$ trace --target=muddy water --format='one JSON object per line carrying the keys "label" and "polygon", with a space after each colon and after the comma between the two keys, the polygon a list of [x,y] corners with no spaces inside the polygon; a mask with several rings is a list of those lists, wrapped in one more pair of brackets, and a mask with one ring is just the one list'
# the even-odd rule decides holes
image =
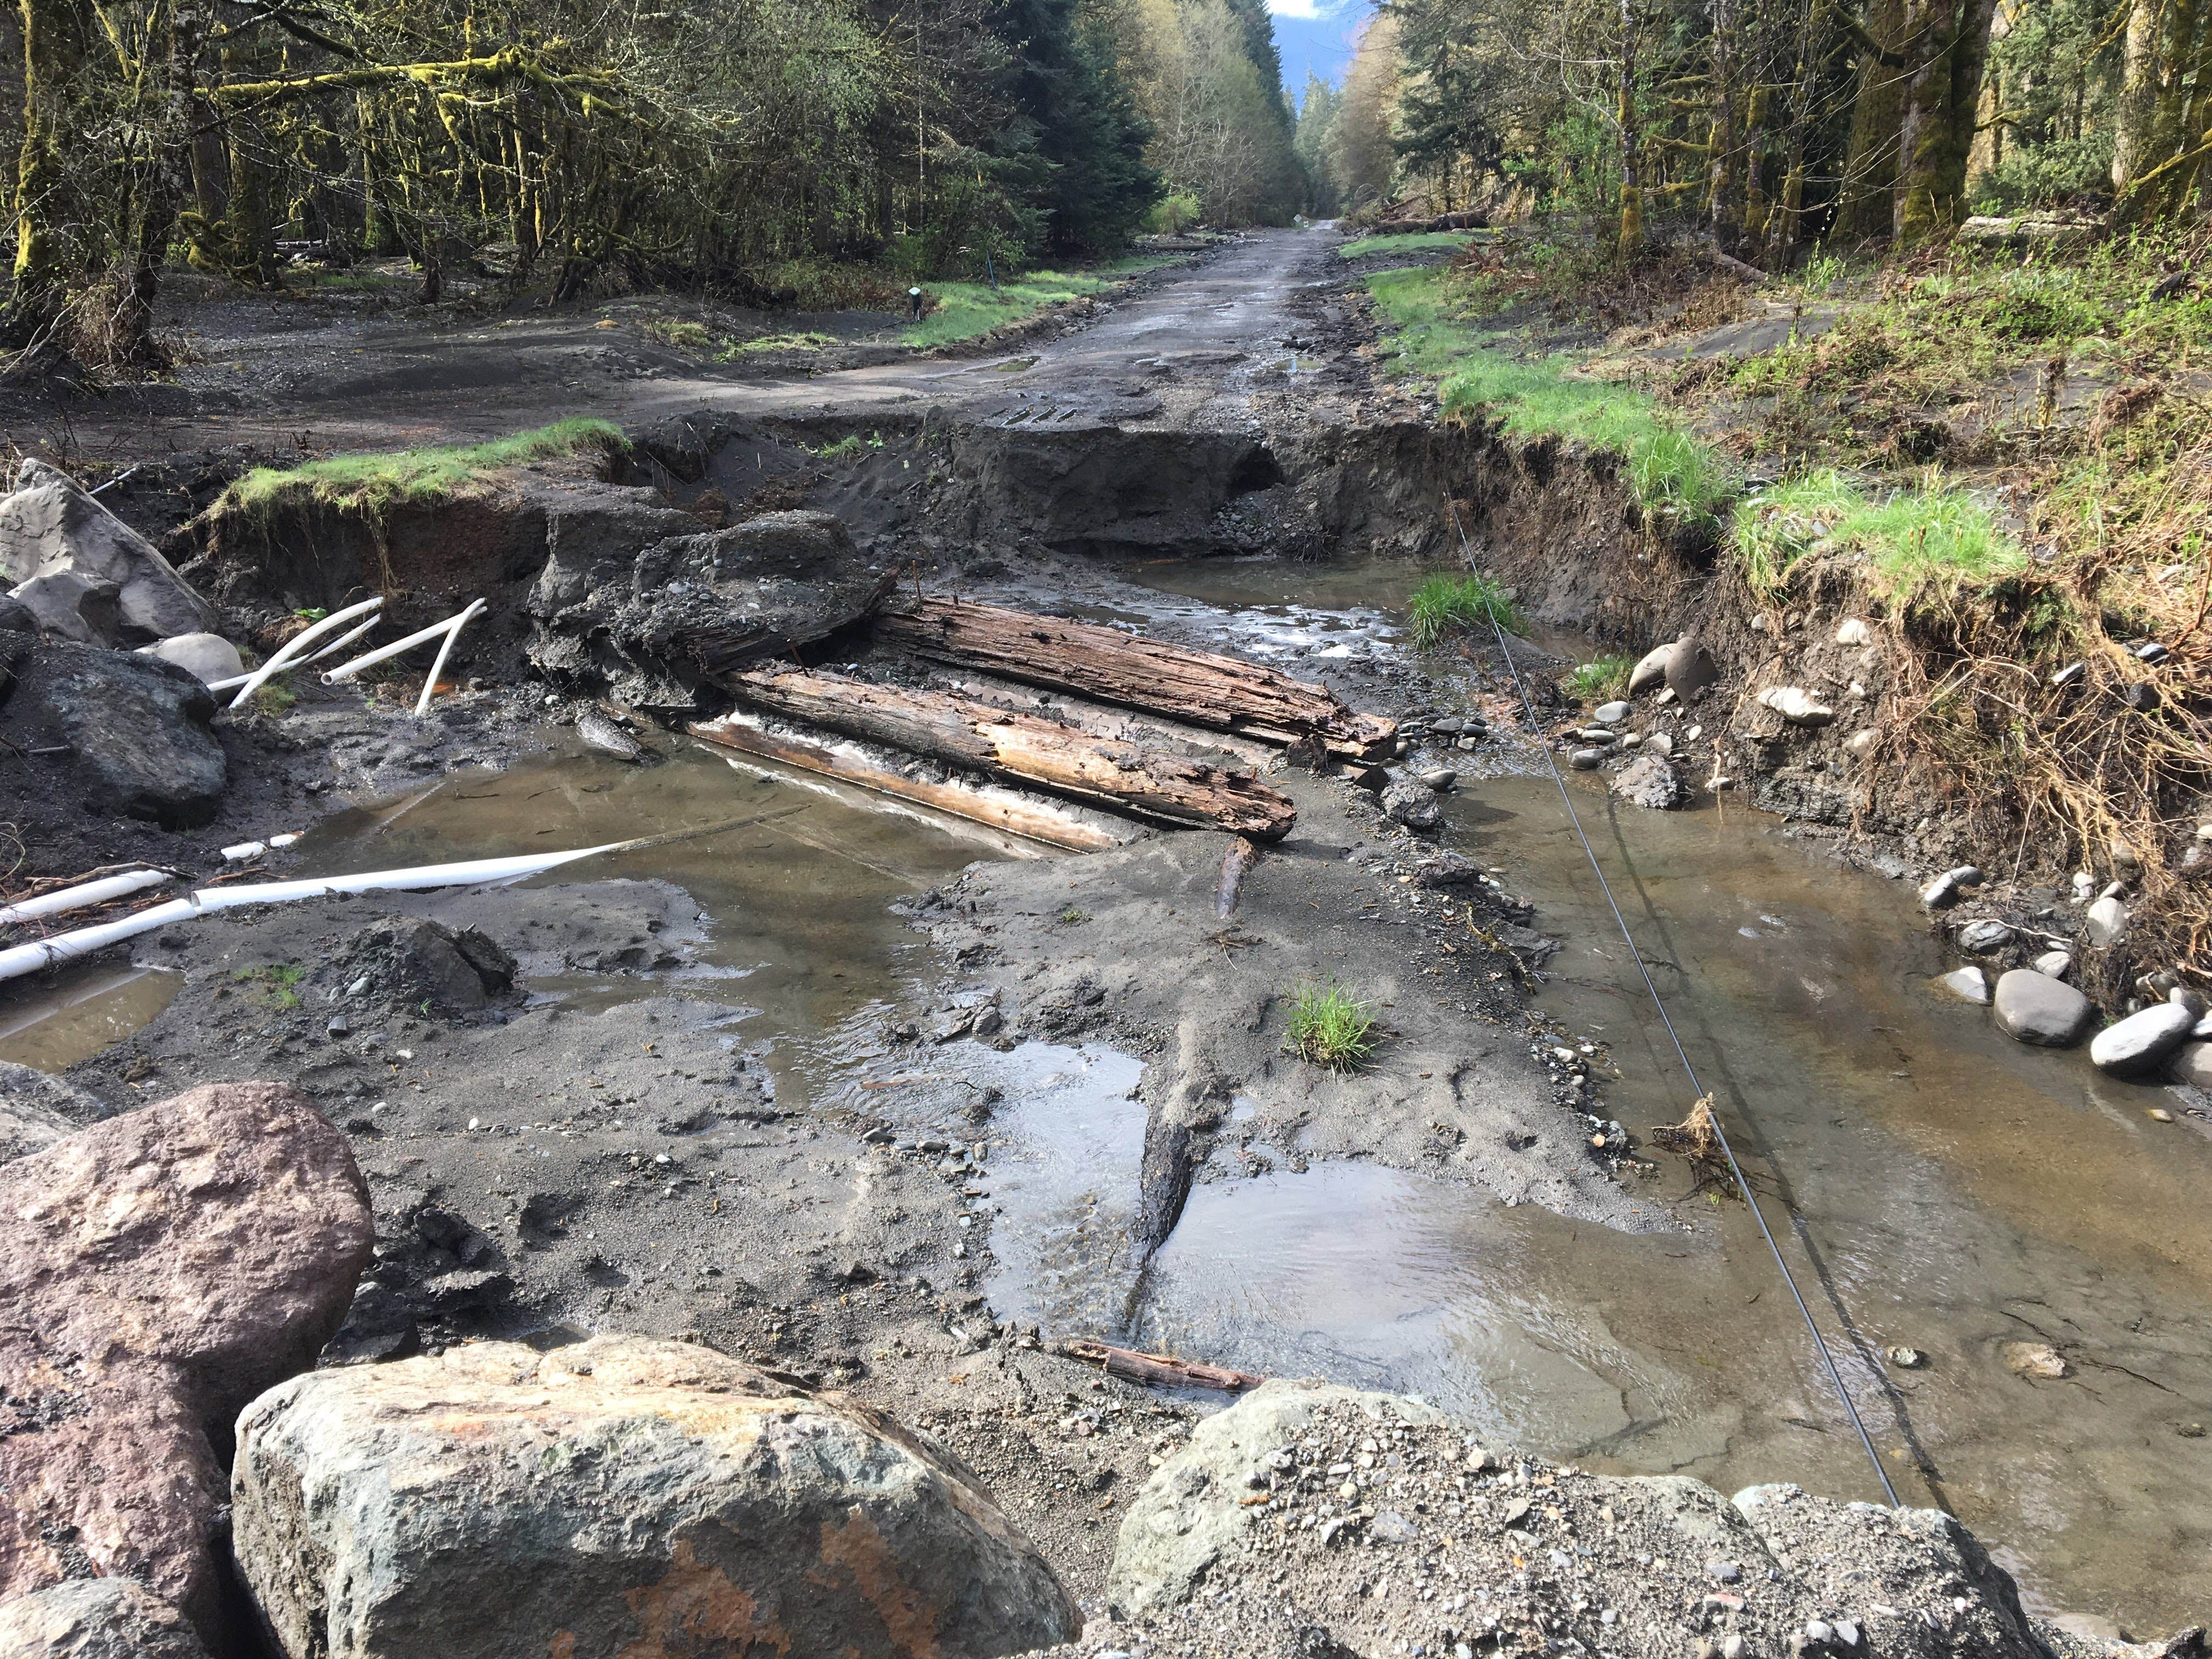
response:
{"label": "muddy water", "polygon": [[[414,797],[337,815],[317,828],[301,848],[306,873],[337,873],[708,830],[645,848],[601,857],[540,877],[540,884],[621,878],[662,880],[689,894],[707,918],[694,966],[674,975],[684,994],[757,1011],[747,1040],[769,1042],[786,1060],[863,1009],[891,997],[918,968],[920,938],[890,908],[894,901],[942,882],[976,859],[1037,855],[1036,850],[989,830],[890,807],[882,799],[799,773],[730,763],[702,745],[670,744],[670,759],[637,768],[592,755],[520,765],[504,773],[456,772]],[[532,990],[594,1009],[642,994],[641,981],[620,974],[570,970],[532,981]]]}
{"label": "muddy water", "polygon": [[[1576,792],[1692,1056],[1718,1101],[1905,1501],[1947,1504],[1994,1546],[2039,1602],[2154,1625],[2185,1621],[2212,1599],[2212,1443],[2189,1431],[2212,1419],[2212,1248],[2189,1221],[2212,1174],[2212,1145],[2144,1114],[2164,1093],[2101,1080],[2078,1059],[2024,1051],[1928,983],[1944,964],[1901,886],[1834,868],[1753,815],[1613,813],[1598,788]],[[1680,1165],[1664,1160],[1651,1194],[1685,1218],[1685,1232],[1632,1238],[1395,1171],[1354,1164],[1200,1186],[1157,1266],[1139,1335],[1255,1369],[1314,1372],[1425,1394],[1511,1441],[1623,1472],[1684,1471],[1723,1488],[1783,1479],[1840,1497],[1881,1497],[1765,1247],[1742,1205],[1689,1193]],[[1547,777],[1493,778],[1453,805],[1461,839],[1538,903],[1542,926],[1568,939],[1541,1001],[1569,1030],[1607,1042],[1621,1075],[1606,1088],[1606,1109],[1636,1131],[1682,1116],[1687,1095]],[[2028,1382],[2007,1368],[2004,1344],[2047,1340],[2067,1350],[2074,1373],[2061,1382]],[[1879,1359],[1889,1345],[1920,1349],[1926,1367],[1906,1371]]]}
{"label": "muddy water", "polygon": [[183,976],[175,971],[136,964],[122,967],[88,964],[56,975],[52,982],[0,987],[0,1060],[54,1073],[94,1055],[144,1025],[164,1008],[182,987]]}

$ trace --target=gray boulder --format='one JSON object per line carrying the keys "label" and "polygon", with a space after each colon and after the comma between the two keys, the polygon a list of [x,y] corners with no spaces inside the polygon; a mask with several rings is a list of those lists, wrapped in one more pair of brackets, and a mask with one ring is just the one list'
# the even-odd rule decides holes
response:
{"label": "gray boulder", "polygon": [[0,1659],[208,1659],[208,1651],[181,1613],[135,1579],[71,1579],[0,1604]]}
{"label": "gray boulder", "polygon": [[1959,929],[1956,941],[1961,950],[1972,954],[1986,954],[2002,949],[2012,941],[2015,930],[2006,923],[1990,918],[1968,921]]}
{"label": "gray boulder", "polygon": [[0,580],[14,585],[65,571],[114,584],[118,591],[119,629],[125,640],[157,639],[213,629],[216,618],[212,606],[190,586],[155,547],[61,471],[35,460],[26,460],[18,472],[16,490],[0,501]]}
{"label": "gray boulder", "polygon": [[0,1603],[0,1659],[208,1659],[207,1650],[181,1613],[127,1577],[75,1579]]}
{"label": "gray boulder", "polygon": [[2101,896],[2090,905],[2085,914],[2085,929],[2091,945],[2100,947],[2114,944],[2125,936],[2130,920],[2130,914],[2125,903],[2116,896]]}
{"label": "gray boulder", "polygon": [[186,669],[202,681],[210,684],[245,673],[245,666],[236,646],[219,634],[193,633],[173,637],[141,648],[141,654],[149,655]]}
{"label": "gray boulder", "polygon": [[5,1163],[46,1146],[81,1126],[106,1115],[106,1109],[93,1097],[70,1085],[28,1066],[0,1060],[0,1163]]}
{"label": "gray boulder", "polygon": [[1434,792],[1426,787],[1401,780],[1394,781],[1383,791],[1380,802],[1387,817],[1419,834],[1433,830],[1439,822],[1440,812]]}
{"label": "gray boulder", "polygon": [[37,617],[24,605],[11,595],[0,595],[0,633],[13,632],[35,634],[40,630]]}
{"label": "gray boulder", "polygon": [[605,1335],[548,1352],[504,1342],[466,1345],[433,1357],[321,1370],[279,1384],[240,1415],[233,1485],[234,1558],[278,1644],[289,1659],[507,1659],[516,1655],[790,1653],[880,1656],[1000,1656],[1072,1640],[1081,1617],[1049,1567],[966,1468],[935,1442],[843,1398],[821,1397],[702,1346],[645,1337]]}
{"label": "gray boulder", "polygon": [[1669,758],[1662,753],[1649,752],[1641,755],[1612,780],[1609,788],[1613,795],[1633,805],[1656,810],[1673,810],[1688,804],[1693,793]]}
{"label": "gray boulder", "polygon": [[100,816],[149,819],[171,828],[193,828],[214,817],[228,781],[225,753],[210,728],[216,705],[204,684],[184,668],[131,653],[118,653],[70,642],[46,640],[18,651],[12,664],[15,687],[0,708],[0,736],[20,751],[61,750],[28,761],[43,776],[75,790],[88,811]]}
{"label": "gray boulder", "polygon": [[1956,996],[1978,1006],[1988,1006],[1991,1000],[1991,992],[1988,977],[1981,968],[1967,965],[1941,975],[1937,982]]}
{"label": "gray boulder", "polygon": [[2212,1042],[2191,1040],[2185,1042],[2168,1062],[2166,1074],[2169,1080],[2205,1091],[2212,1091]]}
{"label": "gray boulder", "polygon": [[1631,696],[1662,683],[1680,698],[1687,700],[1718,681],[1721,673],[1705,647],[1687,637],[1658,647],[1641,659],[1632,672],[1629,684]]}
{"label": "gray boulder", "polygon": [[2031,969],[2014,969],[1998,977],[1993,998],[1993,1015],[2000,1029],[2022,1042],[2042,1046],[2069,1047],[2080,1041],[2095,1016],[2090,999],[2068,984]]}
{"label": "gray boulder", "polygon": [[1188,1444],[1169,1459],[1139,1492],[1122,1523],[1108,1585],[1109,1601],[1118,1613],[1139,1616],[1188,1601],[1211,1567],[1259,1518],[1241,1500],[1253,1494],[1255,1474],[1265,1471],[1272,1454],[1297,1439],[1318,1412],[1347,1406],[1376,1420],[1440,1425],[1449,1420],[1426,1405],[1395,1396],[1336,1386],[1279,1380],[1270,1381],[1196,1426]]}
{"label": "gray boulder", "polygon": [[78,643],[107,646],[114,643],[118,635],[120,587],[116,584],[71,568],[43,573],[17,585],[8,596],[29,613],[40,632]]}
{"label": "gray boulder", "polygon": [[[702,683],[767,659],[784,658],[868,616],[889,594],[896,575],[870,566],[838,519],[824,512],[801,510],[766,514],[713,532],[672,535],[664,529],[653,544],[619,556],[595,536],[588,560],[574,551],[574,537],[556,523],[552,554],[531,596],[530,609],[540,623],[532,658],[547,674],[573,684],[602,689],[635,706],[675,711],[697,707]],[[696,530],[696,520],[672,515]]]}
{"label": "gray boulder", "polygon": [[2142,1077],[2158,1072],[2190,1037],[2197,1018],[2188,1009],[2167,1002],[2149,1006],[2099,1032],[2090,1042],[2090,1060],[2107,1074],[2124,1078]]}

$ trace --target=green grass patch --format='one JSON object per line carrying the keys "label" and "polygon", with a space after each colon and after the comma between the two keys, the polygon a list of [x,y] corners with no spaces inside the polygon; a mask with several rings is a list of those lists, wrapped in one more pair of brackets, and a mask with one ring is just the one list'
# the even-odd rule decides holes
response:
{"label": "green grass patch", "polygon": [[1339,250],[1340,257],[1346,260],[1374,254],[1405,254],[1439,249],[1461,249],[1474,240],[1476,232],[1454,231],[1400,234],[1364,237],[1343,245]]}
{"label": "green grass patch", "polygon": [[483,475],[501,468],[592,449],[615,454],[628,449],[628,441],[614,422],[593,417],[570,417],[541,428],[480,444],[332,456],[289,469],[256,468],[240,478],[225,494],[228,507],[260,515],[301,493],[337,505],[375,510],[404,501],[434,499],[457,492]]}
{"label": "green grass patch", "polygon": [[1593,702],[1605,702],[1625,696],[1636,659],[1625,655],[1603,655],[1579,665],[1566,677],[1566,687],[1577,698]]}
{"label": "green grass patch", "polygon": [[1400,331],[1385,344],[1402,370],[1437,378],[1444,415],[1464,417],[1485,411],[1516,436],[1556,436],[1623,457],[1635,499],[1646,512],[1668,514],[1688,522],[1709,522],[1734,489],[1714,453],[1661,412],[1650,398],[1632,388],[1574,377],[1565,357],[1523,361],[1492,348],[1465,317],[1449,271],[1431,269],[1382,272],[1369,283],[1376,307]]}
{"label": "green grass patch", "polygon": [[817,350],[839,343],[835,336],[817,331],[798,331],[763,335],[747,340],[726,342],[716,356],[718,362],[732,362],[750,356],[787,351]]}
{"label": "green grass patch", "polygon": [[1291,997],[1287,1045],[1291,1051],[1310,1062],[1343,1072],[1361,1066],[1373,1053],[1376,1018],[1367,1005],[1332,981],[1325,984],[1301,986]]}
{"label": "green grass patch", "polygon": [[305,969],[295,964],[279,963],[235,971],[234,977],[238,982],[260,985],[268,1005],[281,1009],[289,1009],[298,1006],[300,999],[295,988],[305,976]]}
{"label": "green grass patch", "polygon": [[1165,256],[1138,256],[1081,272],[1034,271],[1001,281],[995,289],[985,283],[931,283],[921,284],[935,306],[920,323],[902,326],[897,337],[907,345],[925,349],[968,340],[1037,313],[1050,306],[1094,295],[1109,287],[1115,277],[1133,275],[1167,262]]}
{"label": "green grass patch", "polygon": [[1747,580],[1763,597],[1780,592],[1796,562],[1808,556],[1856,556],[1866,562],[1887,598],[1903,602],[1931,587],[1948,592],[1964,583],[1987,581],[2016,573],[2025,563],[2025,554],[2013,539],[1997,528],[1985,507],[1966,492],[1946,486],[1932,474],[1924,483],[1875,499],[1832,468],[1785,482],[1739,503],[1734,515],[1734,541]]}
{"label": "green grass patch", "polygon": [[1494,625],[1516,634],[1526,631],[1511,591],[1485,574],[1437,574],[1423,579],[1408,599],[1408,614],[1414,641],[1420,649],[1433,649],[1457,634],[1475,630],[1488,632]]}

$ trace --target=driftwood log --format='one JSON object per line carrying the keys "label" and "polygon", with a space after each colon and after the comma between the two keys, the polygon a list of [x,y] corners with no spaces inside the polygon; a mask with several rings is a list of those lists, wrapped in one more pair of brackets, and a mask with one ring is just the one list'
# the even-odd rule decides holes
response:
{"label": "driftwood log", "polygon": [[1138,832],[1133,830],[1118,836],[1062,809],[993,788],[986,789],[951,781],[936,782],[908,777],[848,747],[831,747],[771,732],[751,722],[751,716],[731,715],[689,726],[690,734],[719,746],[831,778],[1031,840],[1070,850],[1091,851],[1111,849]]}
{"label": "driftwood log", "polygon": [[877,619],[878,639],[938,662],[1168,716],[1194,726],[1253,736],[1282,746],[1316,736],[1335,755],[1357,761],[1384,758],[1395,747],[1395,722],[1354,712],[1325,687],[1228,656],[1189,649],[1102,627],[974,602],[922,599],[884,611]]}
{"label": "driftwood log", "polygon": [[1239,1370],[1117,1347],[1088,1340],[1071,1339],[1062,1343],[1062,1352],[1070,1358],[1102,1365],[1110,1374],[1134,1381],[1167,1387],[1197,1387],[1238,1393],[1258,1386],[1265,1377]]}
{"label": "driftwood log", "polygon": [[1164,823],[1225,830],[1261,842],[1279,841],[1295,823],[1295,807],[1288,797],[1259,781],[1255,775],[1133,745],[1095,739],[1056,723],[944,693],[882,685],[820,670],[763,671],[732,677],[724,683],[739,699],[786,717]]}
{"label": "driftwood log", "polygon": [[1220,869],[1216,894],[1215,912],[1217,919],[1226,919],[1233,913],[1237,902],[1243,878],[1261,857],[1260,848],[1248,838],[1239,836],[1225,852]]}

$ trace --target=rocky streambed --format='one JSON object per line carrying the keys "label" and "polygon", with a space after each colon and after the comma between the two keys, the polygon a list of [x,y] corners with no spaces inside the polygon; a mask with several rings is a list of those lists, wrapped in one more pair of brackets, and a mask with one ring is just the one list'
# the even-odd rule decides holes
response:
{"label": "rocky streambed", "polygon": [[[1137,316],[1108,319],[1038,400],[1016,367],[963,401],[968,423],[715,416],[641,428],[625,463],[548,462],[483,484],[451,519],[414,508],[371,534],[308,501],[258,522],[203,514],[154,549],[70,479],[34,475],[0,514],[37,544],[40,607],[0,618],[19,898],[121,860],[167,866],[201,891],[543,852],[605,849],[519,884],[331,893],[182,917],[0,993],[0,1079],[11,1255],[0,1652],[257,1655],[894,1653],[2063,1653],[2193,1650],[2202,1555],[2207,1261],[2185,1224],[2205,1153],[2198,1097],[2014,1039],[2019,981],[1984,1013],[1952,951],[2067,988],[2038,956],[2095,953],[2092,907],[1957,876],[1922,908],[1916,889],[1972,852],[1929,829],[1883,845],[1892,878],[1838,861],[1832,825],[1754,814],[1784,766],[1717,789],[1749,744],[1825,730],[1751,696],[1728,635],[1604,709],[1562,690],[1585,640],[1562,631],[1517,649],[1534,720],[1492,651],[1411,649],[1402,600],[1442,537],[1430,486],[1482,450],[1371,409],[1356,360],[1175,359]],[[1541,762],[1548,744],[1798,1270],[1908,1508],[1872,1509],[1869,1472],[1742,1206],[1650,1138],[1689,1109]],[[434,641],[375,677],[224,712],[163,622],[125,621],[115,559],[206,607],[244,665],[368,587],[387,589],[383,640],[493,600],[416,709]],[[1064,1350],[1076,1338],[1279,1377],[1248,1397],[1136,1386]],[[1339,1071],[1293,1054],[1297,994],[1335,986],[1376,1018],[1367,1063]],[[1072,688],[1066,664],[1121,639],[1173,674],[1211,653],[1206,697]],[[916,620],[1027,615],[1047,661],[1002,631],[994,666],[956,660]],[[3,948],[163,900],[166,884],[86,913],[21,918]],[[1160,411],[1099,425],[1123,374],[1156,388]],[[1265,685],[1267,721],[1206,713]],[[1285,729],[1283,681],[1320,698]]]}

